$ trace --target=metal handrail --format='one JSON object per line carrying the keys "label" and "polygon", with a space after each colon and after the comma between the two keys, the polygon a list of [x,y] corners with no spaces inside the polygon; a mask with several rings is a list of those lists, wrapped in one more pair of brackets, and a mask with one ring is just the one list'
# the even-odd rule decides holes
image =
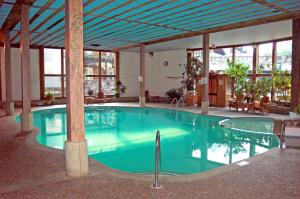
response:
{"label": "metal handrail", "polygon": [[170,104],[170,109],[174,103],[177,102],[177,98],[173,98]]}
{"label": "metal handrail", "polygon": [[181,101],[182,107],[184,107],[184,99],[185,98],[181,97],[176,104],[176,107],[177,109]]}
{"label": "metal handrail", "polygon": [[157,131],[156,136],[156,142],[155,157],[155,180],[153,186],[153,188],[160,188],[160,186],[158,178],[159,170],[160,154],[160,133],[161,132]]}

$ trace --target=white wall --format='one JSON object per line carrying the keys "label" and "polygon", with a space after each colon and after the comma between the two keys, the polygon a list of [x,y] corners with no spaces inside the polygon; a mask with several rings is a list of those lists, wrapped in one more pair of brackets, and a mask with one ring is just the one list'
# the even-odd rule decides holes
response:
{"label": "white wall", "polygon": [[[184,66],[186,63],[186,50],[174,50],[172,51],[155,52],[153,57],[150,57],[146,52],[145,57],[146,64],[145,87],[150,93],[150,95],[154,95],[163,96],[166,91],[172,88],[177,88],[181,86],[181,78],[166,78],[169,77],[181,77],[183,72],[185,71]],[[120,51],[120,78],[123,84],[127,86],[127,90],[125,96],[139,96],[139,84],[138,80],[139,72],[139,53]],[[168,66],[163,65],[164,61],[168,61]]]}
{"label": "white wall", "polygon": [[[21,101],[22,99],[22,94],[21,73],[21,62],[20,49],[18,48],[13,48],[12,47],[11,52],[12,60],[11,58],[13,77],[13,100],[17,101]],[[31,91],[32,99],[36,100],[40,99],[40,77],[39,56],[39,51],[36,49],[31,49],[30,52],[31,77]],[[5,86],[5,78],[4,51],[2,47],[1,50],[1,72],[2,94],[2,98],[4,101],[6,96],[5,93],[6,93]]]}
{"label": "white wall", "polygon": [[123,96],[138,96],[139,94],[139,84],[138,80],[139,72],[139,55],[138,53],[130,52],[120,51],[120,80],[127,88],[126,92]]}

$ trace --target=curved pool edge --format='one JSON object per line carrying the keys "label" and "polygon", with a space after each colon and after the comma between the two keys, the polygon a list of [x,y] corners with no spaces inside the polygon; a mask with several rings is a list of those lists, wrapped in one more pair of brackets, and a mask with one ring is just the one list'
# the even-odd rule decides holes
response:
{"label": "curved pool edge", "polygon": [[[164,182],[176,182],[193,181],[210,178],[219,174],[225,173],[241,168],[234,163],[234,164],[224,166],[207,171],[195,174],[180,175],[174,176],[164,176],[160,175],[159,178],[161,181],[162,187]],[[89,159],[90,167],[90,171],[88,176],[97,176],[101,177],[103,173],[114,176],[114,177],[141,180],[149,182],[149,186],[151,186],[155,176],[145,176],[138,174],[127,173],[114,170],[105,166],[98,162],[90,158]],[[47,147],[41,145],[35,141],[35,136],[39,133],[39,129],[35,128],[32,132],[25,137],[24,141],[31,145],[34,149],[41,150],[46,150],[46,151],[64,156],[63,150]],[[259,161],[267,157],[272,157],[273,152],[280,150],[276,148],[268,151],[264,153],[244,160],[250,162],[251,164]],[[248,166],[244,166],[245,169]]]}

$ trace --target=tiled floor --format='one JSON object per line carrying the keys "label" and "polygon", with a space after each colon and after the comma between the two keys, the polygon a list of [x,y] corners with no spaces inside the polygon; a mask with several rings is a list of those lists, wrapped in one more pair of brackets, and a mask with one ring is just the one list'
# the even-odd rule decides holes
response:
{"label": "tiled floor", "polygon": [[[181,176],[161,176],[162,189],[156,190],[150,188],[153,180],[153,176],[144,176],[120,173],[109,169],[90,159],[90,175],[80,178],[70,178],[66,176],[65,171],[64,155],[62,151],[43,147],[37,144],[34,138],[38,131],[38,129],[29,134],[19,134],[20,128],[14,121],[12,117],[0,117],[0,198],[219,198],[300,198],[300,150],[294,149],[276,149],[247,160],[251,164],[241,167],[233,164],[195,175]],[[245,113],[228,112],[228,110],[213,108],[209,111],[212,114],[235,117],[240,116],[253,116]],[[166,108],[170,105],[158,104],[148,104],[151,106]],[[127,105],[134,106],[137,104],[132,103],[128,104],[109,104],[112,105]],[[267,115],[273,117],[286,117],[288,116],[274,115]],[[194,111],[192,107],[187,109]],[[196,112],[200,111],[195,109]]]}

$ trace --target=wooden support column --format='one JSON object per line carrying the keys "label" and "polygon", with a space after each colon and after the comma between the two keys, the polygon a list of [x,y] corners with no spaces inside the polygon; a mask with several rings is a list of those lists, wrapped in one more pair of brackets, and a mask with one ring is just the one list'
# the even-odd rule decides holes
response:
{"label": "wooden support column", "polygon": [[23,3],[25,4],[21,4],[21,31],[20,46],[21,56],[22,78],[22,97],[23,107],[21,117],[21,128],[22,132],[28,132],[32,131],[33,128],[32,123],[31,102],[31,87],[30,66],[30,47],[29,40],[30,36],[29,35],[29,9],[30,5]]}
{"label": "wooden support column", "polygon": [[[277,52],[277,42],[273,42],[272,55],[272,73],[273,75],[276,69]],[[271,101],[273,102],[275,99],[275,86],[273,82],[272,81],[271,96]]]}
{"label": "wooden support column", "polygon": [[201,106],[201,110],[202,114],[206,114],[208,113],[209,105],[209,34],[204,34],[203,37],[203,72],[201,80],[202,88],[202,93]]}
{"label": "wooden support column", "polygon": [[139,105],[141,106],[145,106],[145,48],[143,44],[141,47],[140,45],[140,75],[138,79],[139,81],[140,88],[139,101]]}
{"label": "wooden support column", "polygon": [[259,67],[259,46],[257,45],[256,44],[253,48],[253,64],[252,77],[252,81],[254,82],[256,81],[257,73],[257,67]]}
{"label": "wooden support column", "polygon": [[295,18],[297,19],[293,19],[292,38],[292,69],[291,73],[292,77],[291,94],[291,110],[292,112],[295,108],[300,102],[300,56],[300,18]]}
{"label": "wooden support column", "polygon": [[83,77],[83,0],[66,0],[65,3],[65,37],[66,59],[67,88],[67,140],[65,143],[66,163],[67,175],[76,177],[86,175],[88,171],[87,143],[85,139],[84,118],[84,100]]}
{"label": "wooden support column", "polygon": [[5,33],[4,44],[5,70],[6,88],[6,115],[13,115],[14,113],[13,91],[12,80],[12,74],[11,57],[11,53],[10,36],[9,31],[6,31]]}

